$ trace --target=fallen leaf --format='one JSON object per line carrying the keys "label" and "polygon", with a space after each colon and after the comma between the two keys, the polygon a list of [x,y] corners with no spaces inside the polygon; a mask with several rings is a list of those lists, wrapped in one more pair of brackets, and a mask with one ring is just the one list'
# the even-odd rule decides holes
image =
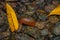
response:
{"label": "fallen leaf", "polygon": [[6,3],[7,15],[8,20],[10,28],[12,32],[17,31],[19,26],[18,22],[15,11],[13,9],[8,3]]}
{"label": "fallen leaf", "polygon": [[55,15],[60,15],[60,5],[59,5],[51,12],[50,13],[48,16]]}

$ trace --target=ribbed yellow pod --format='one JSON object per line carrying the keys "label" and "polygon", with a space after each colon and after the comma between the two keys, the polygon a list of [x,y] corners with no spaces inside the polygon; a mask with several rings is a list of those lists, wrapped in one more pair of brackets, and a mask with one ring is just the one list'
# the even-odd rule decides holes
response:
{"label": "ribbed yellow pod", "polygon": [[51,12],[50,13],[48,16],[53,15],[60,15],[60,5],[59,5]]}
{"label": "ribbed yellow pod", "polygon": [[7,3],[6,3],[7,15],[8,20],[10,27],[10,28],[12,32],[17,31],[19,26],[17,18],[15,12],[11,6]]}

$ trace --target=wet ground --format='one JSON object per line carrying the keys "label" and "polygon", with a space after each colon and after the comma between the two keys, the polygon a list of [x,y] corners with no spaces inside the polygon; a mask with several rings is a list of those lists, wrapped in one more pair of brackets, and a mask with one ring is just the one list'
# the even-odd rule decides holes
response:
{"label": "wet ground", "polygon": [[7,18],[6,14],[7,16],[5,6],[5,2],[1,1],[0,4],[0,40],[60,40],[60,16],[54,15],[47,17],[48,14],[59,5],[60,5],[60,0],[11,0],[13,1],[9,0],[6,0],[13,8],[15,11],[17,16],[18,22],[21,18],[22,17],[27,17],[28,18],[29,17],[35,20],[35,21],[37,25],[35,26],[30,26],[25,24],[21,24],[19,23],[22,28],[20,29],[17,30],[19,31],[12,33],[11,34],[11,30],[10,32],[8,21]]}

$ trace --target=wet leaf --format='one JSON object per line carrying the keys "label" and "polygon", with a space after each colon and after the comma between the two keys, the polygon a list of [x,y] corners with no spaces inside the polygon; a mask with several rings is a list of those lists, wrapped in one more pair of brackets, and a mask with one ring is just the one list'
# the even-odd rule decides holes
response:
{"label": "wet leaf", "polygon": [[19,26],[17,19],[15,12],[11,6],[7,3],[6,2],[7,14],[8,20],[10,27],[11,31],[13,32],[17,30],[18,30],[18,24]]}
{"label": "wet leaf", "polygon": [[48,16],[55,15],[60,15],[60,5],[56,7]]}
{"label": "wet leaf", "polygon": [[22,17],[19,21],[19,23],[31,26],[35,26],[35,20],[31,18],[26,18]]}
{"label": "wet leaf", "polygon": [[40,13],[47,13],[43,10],[36,10]]}

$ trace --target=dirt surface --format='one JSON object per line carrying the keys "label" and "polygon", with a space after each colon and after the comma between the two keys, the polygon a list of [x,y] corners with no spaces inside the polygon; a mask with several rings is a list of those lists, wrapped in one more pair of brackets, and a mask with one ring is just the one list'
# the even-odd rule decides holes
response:
{"label": "dirt surface", "polygon": [[[59,5],[60,5],[60,0],[6,0],[4,3],[4,0],[2,1],[0,1],[0,40],[60,40],[60,30],[59,32],[60,28],[60,16],[54,15],[47,17],[48,14]],[[9,23],[8,23],[6,11],[5,6],[5,2],[9,2],[7,3],[10,4],[16,13],[18,21],[22,18],[20,17],[28,17],[26,18],[30,17],[34,19],[36,23],[36,25],[34,27],[27,24],[20,24],[19,22],[20,26],[19,27],[21,26],[23,28],[19,28],[18,31],[13,33],[12,34],[9,28]]]}

